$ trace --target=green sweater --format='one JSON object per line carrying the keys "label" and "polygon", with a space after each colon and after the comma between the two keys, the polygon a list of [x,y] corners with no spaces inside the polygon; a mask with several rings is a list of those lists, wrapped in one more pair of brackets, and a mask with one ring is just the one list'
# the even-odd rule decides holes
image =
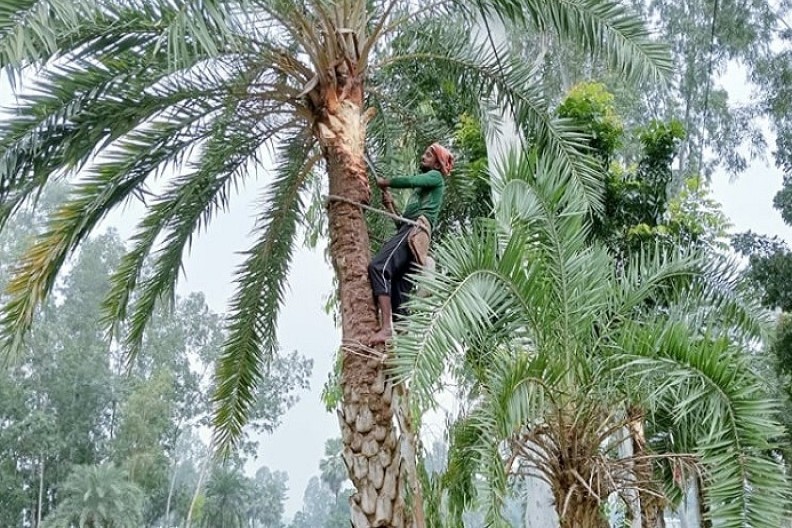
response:
{"label": "green sweater", "polygon": [[397,177],[390,180],[390,187],[395,189],[408,188],[414,189],[402,215],[407,219],[414,220],[421,216],[425,216],[434,228],[443,202],[445,182],[441,173],[435,169],[427,172],[405,177]]}

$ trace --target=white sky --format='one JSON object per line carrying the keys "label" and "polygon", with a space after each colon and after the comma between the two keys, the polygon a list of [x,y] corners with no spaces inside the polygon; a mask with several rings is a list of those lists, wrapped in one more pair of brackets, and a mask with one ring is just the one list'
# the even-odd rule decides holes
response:
{"label": "white sky", "polygon": [[[330,292],[332,272],[319,248],[316,252],[301,248],[295,255],[285,304],[279,323],[279,338],[284,351],[296,350],[315,361],[310,392],[302,394],[301,401],[283,418],[283,424],[274,434],[262,438],[258,459],[253,465],[265,464],[272,469],[286,471],[289,475],[289,495],[286,507],[288,519],[301,507],[303,491],[310,477],[317,474],[325,440],[339,434],[335,417],[325,411],[320,399],[321,388],[330,370],[334,352],[340,341],[340,334],[329,315],[323,311],[324,298]],[[237,253],[250,245],[249,235],[256,215],[257,196],[243,188],[232,201],[230,212],[217,216],[207,231],[195,239],[192,249],[185,262],[185,277],[181,280],[178,291],[182,296],[192,291],[203,291],[209,305],[216,312],[224,312],[233,290],[233,271],[242,259]],[[735,231],[751,230],[768,235],[777,235],[792,244],[792,229],[784,224],[778,212],[772,208],[772,198],[781,187],[782,173],[763,162],[756,162],[733,183],[721,172],[716,173],[712,183],[714,197],[722,203],[724,211],[733,223]],[[117,227],[124,239],[130,237],[142,209],[136,206],[114,213],[108,223]],[[745,100],[749,94],[743,82],[744,76],[737,67],[729,70],[723,80],[733,87],[732,94],[736,100]],[[8,86],[0,83],[0,106],[7,106],[13,102]]]}

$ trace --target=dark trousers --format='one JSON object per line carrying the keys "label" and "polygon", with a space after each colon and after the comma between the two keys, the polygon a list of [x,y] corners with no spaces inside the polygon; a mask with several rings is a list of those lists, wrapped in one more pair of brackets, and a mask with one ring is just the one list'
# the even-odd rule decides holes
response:
{"label": "dark trousers", "polygon": [[407,239],[413,226],[404,223],[396,234],[386,242],[377,254],[373,258],[368,268],[368,272],[373,292],[375,297],[390,295],[393,315],[403,315],[402,307],[414,285],[407,275],[413,271],[415,261]]}

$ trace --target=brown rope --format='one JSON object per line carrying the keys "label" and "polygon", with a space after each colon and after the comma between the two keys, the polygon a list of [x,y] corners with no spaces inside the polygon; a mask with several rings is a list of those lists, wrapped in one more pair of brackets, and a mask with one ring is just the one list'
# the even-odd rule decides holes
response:
{"label": "brown rope", "polygon": [[327,195],[327,201],[337,201],[357,206],[365,210],[380,214],[396,221],[402,222],[414,226],[419,227],[428,233],[430,232],[421,224],[415,221],[389,212],[384,210],[380,209],[336,195]]}

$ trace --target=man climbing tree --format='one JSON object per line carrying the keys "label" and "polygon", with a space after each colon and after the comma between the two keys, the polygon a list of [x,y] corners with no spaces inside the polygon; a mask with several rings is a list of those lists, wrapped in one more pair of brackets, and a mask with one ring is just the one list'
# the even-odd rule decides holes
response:
{"label": "man climbing tree", "polygon": [[448,177],[453,167],[453,155],[437,142],[425,149],[420,162],[421,173],[416,175],[389,179],[377,178],[377,183],[383,192],[383,204],[394,213],[393,200],[388,188],[412,188],[413,191],[402,217],[412,222],[397,222],[398,232],[387,241],[371,261],[368,270],[372,289],[379,308],[381,328],[372,338],[372,344],[381,344],[388,341],[392,334],[392,317],[400,315],[404,301],[412,288],[412,283],[407,275],[411,272],[415,263],[425,265],[431,229],[435,224],[442,205],[445,186],[444,178]]}

